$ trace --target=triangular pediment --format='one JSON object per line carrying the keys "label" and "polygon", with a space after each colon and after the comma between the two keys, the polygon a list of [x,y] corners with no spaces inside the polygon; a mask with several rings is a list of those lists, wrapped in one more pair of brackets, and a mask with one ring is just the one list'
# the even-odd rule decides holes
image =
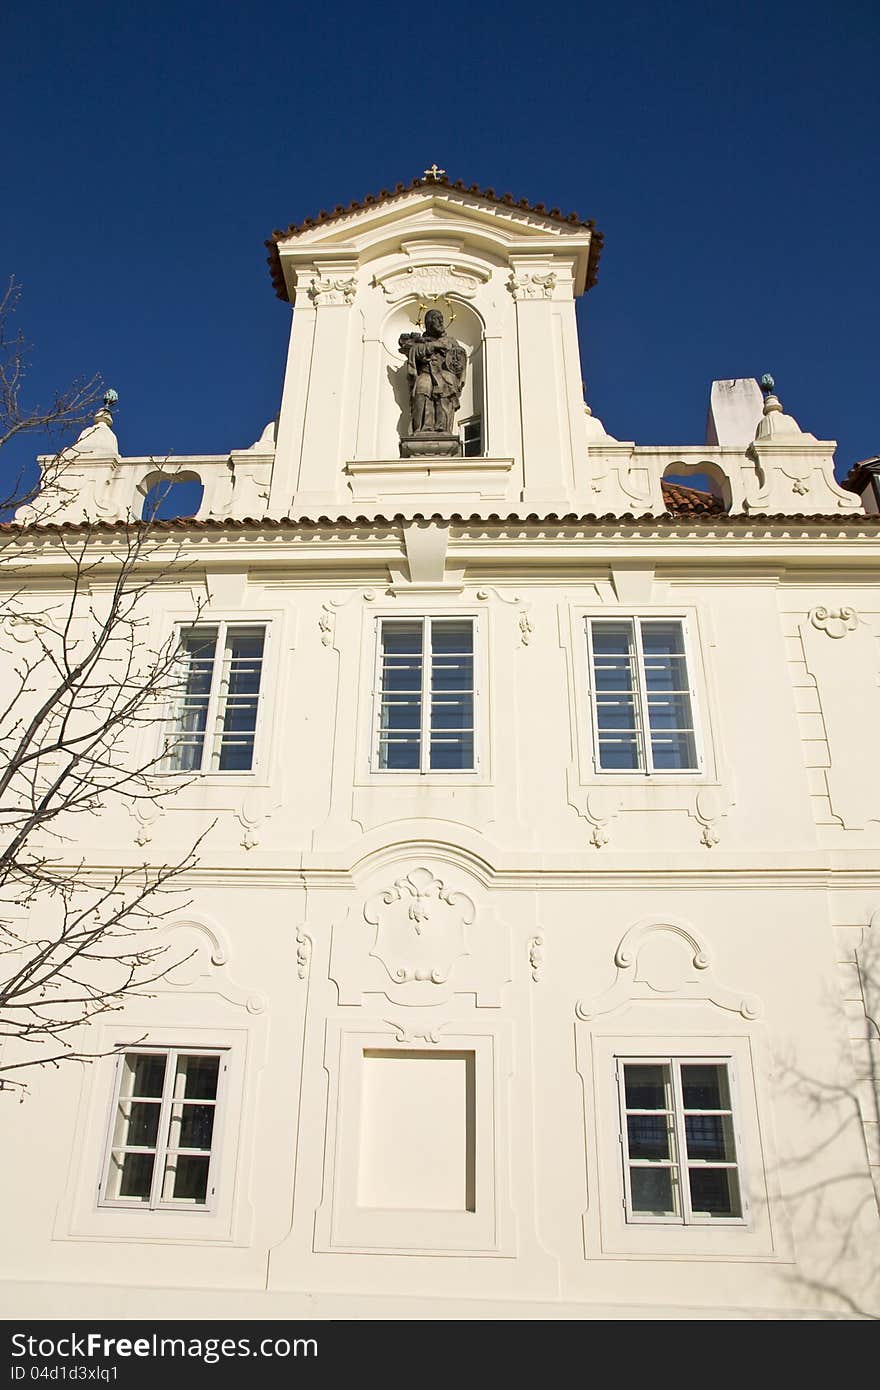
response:
{"label": "triangular pediment", "polygon": [[356,258],[362,262],[380,255],[405,239],[420,236],[456,239],[491,252],[493,245],[502,256],[519,251],[571,251],[583,264],[583,288],[588,288],[594,281],[602,238],[591,222],[524,200],[516,201],[511,195],[495,196],[494,191],[423,178],[406,187],[372,197],[274,233],[267,243],[272,276],[279,298],[292,299],[291,267],[314,258]]}

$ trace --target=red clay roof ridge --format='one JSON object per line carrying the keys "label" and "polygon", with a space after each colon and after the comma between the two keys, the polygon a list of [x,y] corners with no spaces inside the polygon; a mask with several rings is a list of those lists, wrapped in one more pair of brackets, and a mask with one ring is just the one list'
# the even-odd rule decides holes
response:
{"label": "red clay roof ridge", "polygon": [[478,184],[467,184],[461,180],[451,180],[444,174],[435,176],[419,176],[407,183],[397,183],[393,189],[383,189],[377,194],[367,194],[359,201],[354,199],[347,205],[337,204],[331,212],[322,209],[315,217],[308,217],[284,230],[276,229],[264,243],[269,250],[267,259],[273,284],[279,299],[289,300],[281,266],[278,244],[313,228],[339,219],[350,214],[383,204],[419,188],[443,188],[456,192],[463,192],[500,206],[526,212],[532,212],[548,219],[588,229],[592,232],[586,288],[591,288],[596,283],[598,262],[604,240],[603,234],[597,230],[592,219],[582,219],[577,212],[565,213],[556,207],[548,209],[543,202],[534,203],[525,198],[518,199],[511,193],[497,194],[493,188],[482,189]]}

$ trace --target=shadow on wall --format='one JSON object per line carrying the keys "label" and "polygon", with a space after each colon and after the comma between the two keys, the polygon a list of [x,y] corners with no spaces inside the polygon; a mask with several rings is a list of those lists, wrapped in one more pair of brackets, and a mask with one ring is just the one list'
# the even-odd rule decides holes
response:
{"label": "shadow on wall", "polygon": [[[880,1243],[877,1238],[880,1209],[880,1028],[876,1019],[880,985],[880,946],[873,927],[860,933],[860,946],[843,950],[839,964],[850,1037],[836,1057],[829,1057],[821,1074],[817,1065],[807,1070],[783,1054],[777,1056],[780,1093],[794,1106],[797,1120],[791,1131],[812,1136],[783,1163],[788,1173],[788,1200],[797,1225],[810,1232],[810,1264],[791,1276],[793,1282],[814,1293],[832,1313],[841,1308],[858,1318],[880,1320]],[[828,1010],[837,1020],[841,1001],[836,995],[828,998]],[[852,1155],[864,1156],[864,1163],[852,1160]],[[842,1149],[840,1140],[847,1140],[847,1150]]]}

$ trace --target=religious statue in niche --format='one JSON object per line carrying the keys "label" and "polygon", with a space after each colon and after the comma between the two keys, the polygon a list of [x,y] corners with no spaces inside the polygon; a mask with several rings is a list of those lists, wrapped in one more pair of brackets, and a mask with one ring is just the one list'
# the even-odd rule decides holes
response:
{"label": "religious statue in niche", "polygon": [[448,336],[442,312],[432,307],[425,313],[424,332],[406,333],[399,337],[399,350],[406,356],[410,401],[411,422],[410,433],[402,438],[400,448],[401,457],[447,457],[460,455],[460,442],[453,430],[454,417],[459,407],[466,371],[466,352],[459,342]]}

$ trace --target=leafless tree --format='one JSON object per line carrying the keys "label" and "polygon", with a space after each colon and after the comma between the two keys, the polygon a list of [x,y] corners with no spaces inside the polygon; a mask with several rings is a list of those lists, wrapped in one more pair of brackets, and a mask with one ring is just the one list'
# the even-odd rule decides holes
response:
{"label": "leafless tree", "polygon": [[[154,521],[130,521],[112,530],[88,522],[70,529],[51,525],[51,506],[36,529],[7,522],[0,545],[0,585],[5,593],[0,624],[0,1088],[24,1090],[28,1069],[96,1055],[83,1040],[83,1027],[167,975],[176,964],[156,942],[155,927],[168,912],[181,906],[175,881],[196,863],[197,843],[170,865],[131,865],[100,873],[77,857],[76,845],[98,814],[158,805],[177,790],[180,781],[160,773],[164,751],[155,726],[166,721],[170,703],[180,696],[182,675],[177,636],[150,643],[145,598],[149,588],[166,577],[177,556],[163,561],[168,539]],[[24,432],[43,433],[87,423],[100,387],[95,378],[56,396],[50,407],[28,411],[21,402],[26,350],[20,337],[4,331],[18,291],[12,285],[0,305],[0,447]],[[42,597],[27,542],[48,537],[57,574]],[[43,496],[63,492],[67,455],[61,450],[43,461]],[[35,489],[12,480],[0,507],[33,502]]]}
{"label": "leafless tree", "polygon": [[22,436],[29,435],[58,446],[55,452],[46,455],[41,478],[28,479],[24,468],[13,469],[0,484],[0,518],[6,517],[14,509],[32,501],[38,489],[62,485],[65,462],[61,448],[73,433],[90,423],[101,396],[103,388],[100,377],[81,378],[43,404],[28,404],[25,389],[31,347],[13,321],[22,294],[19,284],[12,278],[0,298],[0,450]]}

